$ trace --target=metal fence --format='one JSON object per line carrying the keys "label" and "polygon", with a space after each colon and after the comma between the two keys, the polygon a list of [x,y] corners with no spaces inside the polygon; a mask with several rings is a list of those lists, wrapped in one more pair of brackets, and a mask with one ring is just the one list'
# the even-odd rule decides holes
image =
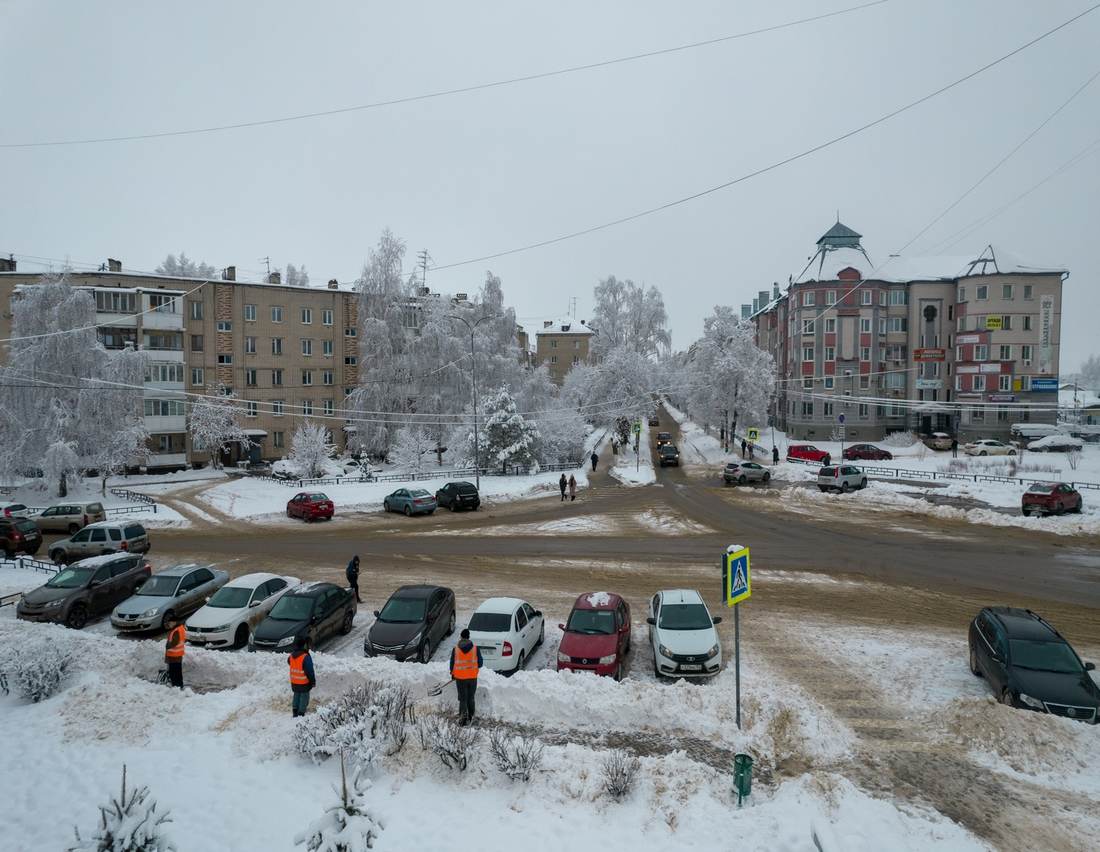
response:
{"label": "metal fence", "polygon": [[34,557],[22,555],[11,559],[0,557],[0,567],[32,570],[45,573],[55,573],[59,570],[59,566],[51,562],[34,558]]}
{"label": "metal fence", "polygon": [[[416,473],[386,473],[337,477],[295,478],[286,478],[267,475],[252,475],[252,478],[270,481],[298,489],[316,486],[387,482],[400,483],[444,479],[470,478],[476,476],[474,468],[443,470],[429,469]],[[537,471],[516,466],[484,467],[478,471],[481,477],[504,476],[524,476],[542,473],[575,470],[579,467],[583,466],[583,462],[563,462],[540,466]]]}
{"label": "metal fence", "polygon": [[156,504],[155,499],[148,495],[126,489],[118,488],[111,488],[110,493],[115,496],[125,499],[133,503],[144,503],[154,505]]}

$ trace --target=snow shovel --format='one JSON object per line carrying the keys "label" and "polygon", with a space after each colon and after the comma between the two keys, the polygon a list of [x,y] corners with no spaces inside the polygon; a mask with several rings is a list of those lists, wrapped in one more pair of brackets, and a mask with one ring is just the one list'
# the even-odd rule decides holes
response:
{"label": "snow shovel", "polygon": [[432,686],[428,689],[427,694],[430,697],[436,697],[442,694],[442,692],[454,679],[453,678],[440,682]]}

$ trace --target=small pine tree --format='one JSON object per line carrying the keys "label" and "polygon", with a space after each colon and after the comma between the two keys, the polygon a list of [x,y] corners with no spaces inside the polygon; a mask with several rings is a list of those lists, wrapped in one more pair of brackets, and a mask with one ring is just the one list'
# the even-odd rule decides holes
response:
{"label": "small pine tree", "polygon": [[341,800],[326,810],[325,814],[317,820],[304,832],[295,837],[295,845],[305,844],[308,852],[358,852],[372,848],[375,840],[383,827],[367,812],[364,797],[369,782],[356,774],[349,785],[343,761],[341,759],[341,787],[338,791]]}
{"label": "small pine tree", "polygon": [[68,848],[67,852],[174,852],[175,846],[164,833],[164,824],[171,821],[167,812],[157,815],[156,810],[157,802],[149,798],[150,792],[148,787],[141,787],[128,791],[126,785],[126,768],[124,764],[122,774],[121,795],[106,806],[100,808],[101,818],[99,827],[91,837],[83,839],[75,828],[76,843]]}
{"label": "small pine tree", "polygon": [[528,467],[536,461],[538,444],[540,437],[538,427],[532,422],[527,421],[518,413],[515,400],[503,385],[485,401],[486,417],[482,439],[481,462],[490,466],[496,465],[505,468],[509,466]]}

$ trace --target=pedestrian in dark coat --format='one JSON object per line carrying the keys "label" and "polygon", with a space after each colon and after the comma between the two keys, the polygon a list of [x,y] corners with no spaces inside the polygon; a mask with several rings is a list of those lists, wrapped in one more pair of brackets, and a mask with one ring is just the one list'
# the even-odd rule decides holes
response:
{"label": "pedestrian in dark coat", "polygon": [[773,465],[777,465],[779,461],[779,451],[777,446],[773,445],[772,455],[773,461]]}
{"label": "pedestrian in dark coat", "polygon": [[566,477],[564,473],[562,473],[559,480],[559,485],[561,496],[561,501],[564,502],[566,498],[567,481]]}
{"label": "pedestrian in dark coat", "polygon": [[304,716],[309,702],[310,692],[316,685],[315,672],[312,659],[308,649],[308,636],[300,635],[295,638],[293,651],[288,657],[290,681],[292,692],[292,713],[294,717]]}
{"label": "pedestrian in dark coat", "polygon": [[742,439],[741,444],[741,452],[743,460],[746,456],[747,448],[747,441],[744,439]]}
{"label": "pedestrian in dark coat", "polygon": [[598,459],[598,455],[594,450],[591,456],[592,471],[595,472],[597,468]]}
{"label": "pedestrian in dark coat", "polygon": [[354,590],[357,603],[363,602],[360,596],[358,583],[360,560],[359,556],[355,555],[350,561],[346,569],[346,578],[351,589]]}
{"label": "pedestrian in dark coat", "polygon": [[570,475],[568,482],[570,501],[575,501],[576,497],[577,488],[577,484],[574,476]]}
{"label": "pedestrian in dark coat", "polygon": [[481,651],[470,639],[470,630],[462,629],[460,636],[460,640],[451,652],[449,667],[452,677],[455,681],[458,695],[460,724],[465,725],[474,719],[475,711],[475,698],[478,674],[483,664]]}
{"label": "pedestrian in dark coat", "polygon": [[957,459],[958,455],[958,443],[957,439],[953,436],[951,444],[952,457]]}

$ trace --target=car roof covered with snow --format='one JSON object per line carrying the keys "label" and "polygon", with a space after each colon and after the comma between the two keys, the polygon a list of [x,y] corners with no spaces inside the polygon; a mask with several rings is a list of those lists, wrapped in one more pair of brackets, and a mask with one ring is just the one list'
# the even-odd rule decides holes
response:
{"label": "car roof covered with snow", "polygon": [[309,597],[315,597],[331,588],[341,588],[335,584],[325,581],[313,581],[304,583],[289,590],[286,594],[289,595]]}
{"label": "car roof covered with snow", "polygon": [[1039,449],[1047,447],[1062,446],[1068,446],[1083,447],[1084,443],[1081,439],[1065,434],[1052,434],[1027,443],[1029,449]]}
{"label": "car roof covered with snow", "polygon": [[579,595],[574,604],[574,609],[589,610],[608,610],[616,608],[623,599],[617,594],[608,592],[593,592]]}
{"label": "car roof covered with snow", "polygon": [[662,593],[663,604],[702,604],[703,602],[699,593],[694,590],[676,589],[670,590],[663,590]]}
{"label": "car roof covered with snow", "polygon": [[508,597],[495,597],[483,601],[474,612],[488,613],[511,614],[520,606],[525,602],[521,599]]}
{"label": "car roof covered with snow", "polygon": [[232,587],[255,588],[264,583],[274,579],[292,579],[277,574],[265,572],[256,572],[239,576],[230,580],[225,587]]}
{"label": "car roof covered with snow", "polygon": [[120,552],[88,557],[74,562],[74,566],[85,568],[97,568],[103,565],[109,564],[121,558],[132,558],[138,555],[127,551]]}

